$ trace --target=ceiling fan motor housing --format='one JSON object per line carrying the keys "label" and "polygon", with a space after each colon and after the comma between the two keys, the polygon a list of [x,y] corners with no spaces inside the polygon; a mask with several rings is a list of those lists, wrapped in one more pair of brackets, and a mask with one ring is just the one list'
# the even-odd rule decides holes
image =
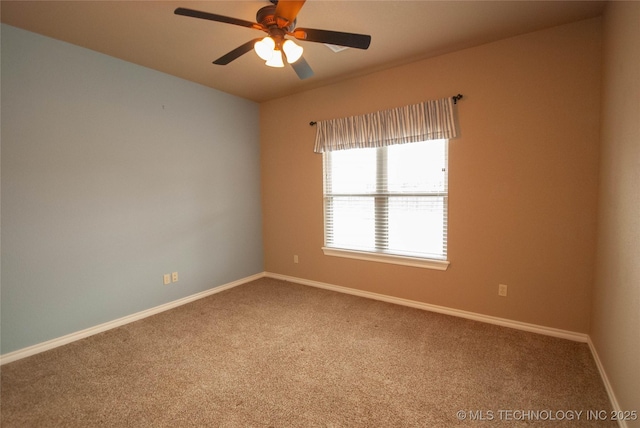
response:
{"label": "ceiling fan motor housing", "polygon": [[293,31],[295,27],[297,19],[292,22],[286,22],[285,20],[286,26],[280,26],[277,19],[275,14],[276,10],[276,5],[269,5],[261,8],[256,14],[256,21],[271,31],[274,28],[278,28],[284,31],[285,33]]}

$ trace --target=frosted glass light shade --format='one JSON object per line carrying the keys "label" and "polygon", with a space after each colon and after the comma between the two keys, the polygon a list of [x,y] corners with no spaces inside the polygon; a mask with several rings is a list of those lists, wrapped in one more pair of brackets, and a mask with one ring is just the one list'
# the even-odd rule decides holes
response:
{"label": "frosted glass light shade", "polygon": [[275,51],[274,51],[272,56],[267,62],[266,60],[266,65],[271,67],[275,67],[279,68],[284,67],[284,63],[282,57],[282,51],[277,50]]}
{"label": "frosted glass light shade", "polygon": [[271,37],[266,37],[259,41],[254,44],[254,49],[258,56],[263,60],[268,61],[274,56],[275,42]]}
{"label": "frosted glass light shade", "polygon": [[293,63],[297,61],[301,57],[303,52],[303,48],[291,40],[286,40],[284,43],[282,48],[284,52],[287,59],[288,63]]}

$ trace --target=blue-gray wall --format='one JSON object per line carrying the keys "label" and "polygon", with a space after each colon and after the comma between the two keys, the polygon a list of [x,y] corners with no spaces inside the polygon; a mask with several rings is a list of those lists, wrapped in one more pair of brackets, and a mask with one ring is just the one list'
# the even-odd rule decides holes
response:
{"label": "blue-gray wall", "polygon": [[[259,115],[258,104],[82,48],[2,24],[1,117],[1,251],[1,354],[14,351],[147,309],[263,271],[260,195],[259,149]],[[179,271],[179,282],[168,286],[162,285],[162,274]]]}

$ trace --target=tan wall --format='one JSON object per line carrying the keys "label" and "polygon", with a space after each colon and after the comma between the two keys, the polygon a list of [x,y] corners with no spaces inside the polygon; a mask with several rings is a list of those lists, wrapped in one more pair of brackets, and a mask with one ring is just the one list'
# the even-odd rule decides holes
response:
{"label": "tan wall", "polygon": [[[599,202],[597,271],[594,290],[592,324],[590,335],[610,381],[621,410],[640,410],[640,49],[640,2],[611,2],[607,7],[604,19],[602,134],[601,178]],[[640,427],[640,421],[630,422],[629,426]]]}
{"label": "tan wall", "polygon": [[[590,291],[594,274],[600,95],[600,18],[521,36],[406,65],[261,104],[261,151],[265,264],[266,271],[510,319],[579,332],[589,331]],[[446,272],[324,256],[321,250],[323,244],[322,157],[313,153],[315,130],[308,121],[355,115],[459,94],[465,97],[458,105],[461,137],[450,142],[449,268]],[[499,282],[509,285],[509,297],[497,296]],[[342,52],[351,55],[366,55],[366,52]],[[293,264],[293,254],[299,255],[299,264]]]}

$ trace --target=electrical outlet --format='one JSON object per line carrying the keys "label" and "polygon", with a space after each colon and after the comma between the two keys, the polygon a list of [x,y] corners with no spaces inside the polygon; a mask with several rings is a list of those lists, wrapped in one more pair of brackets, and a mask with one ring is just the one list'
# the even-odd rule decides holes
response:
{"label": "electrical outlet", "polygon": [[295,264],[299,263],[299,260],[298,255],[294,255],[293,257],[294,263],[297,263]]}
{"label": "electrical outlet", "polygon": [[178,280],[178,272],[173,272],[171,276],[172,282],[177,282]]}
{"label": "electrical outlet", "polygon": [[499,286],[498,295],[501,296],[506,297],[507,295],[507,285],[503,284],[499,284]]}
{"label": "electrical outlet", "polygon": [[163,277],[163,284],[166,285],[170,284],[171,282],[171,275],[169,274],[164,274]]}

